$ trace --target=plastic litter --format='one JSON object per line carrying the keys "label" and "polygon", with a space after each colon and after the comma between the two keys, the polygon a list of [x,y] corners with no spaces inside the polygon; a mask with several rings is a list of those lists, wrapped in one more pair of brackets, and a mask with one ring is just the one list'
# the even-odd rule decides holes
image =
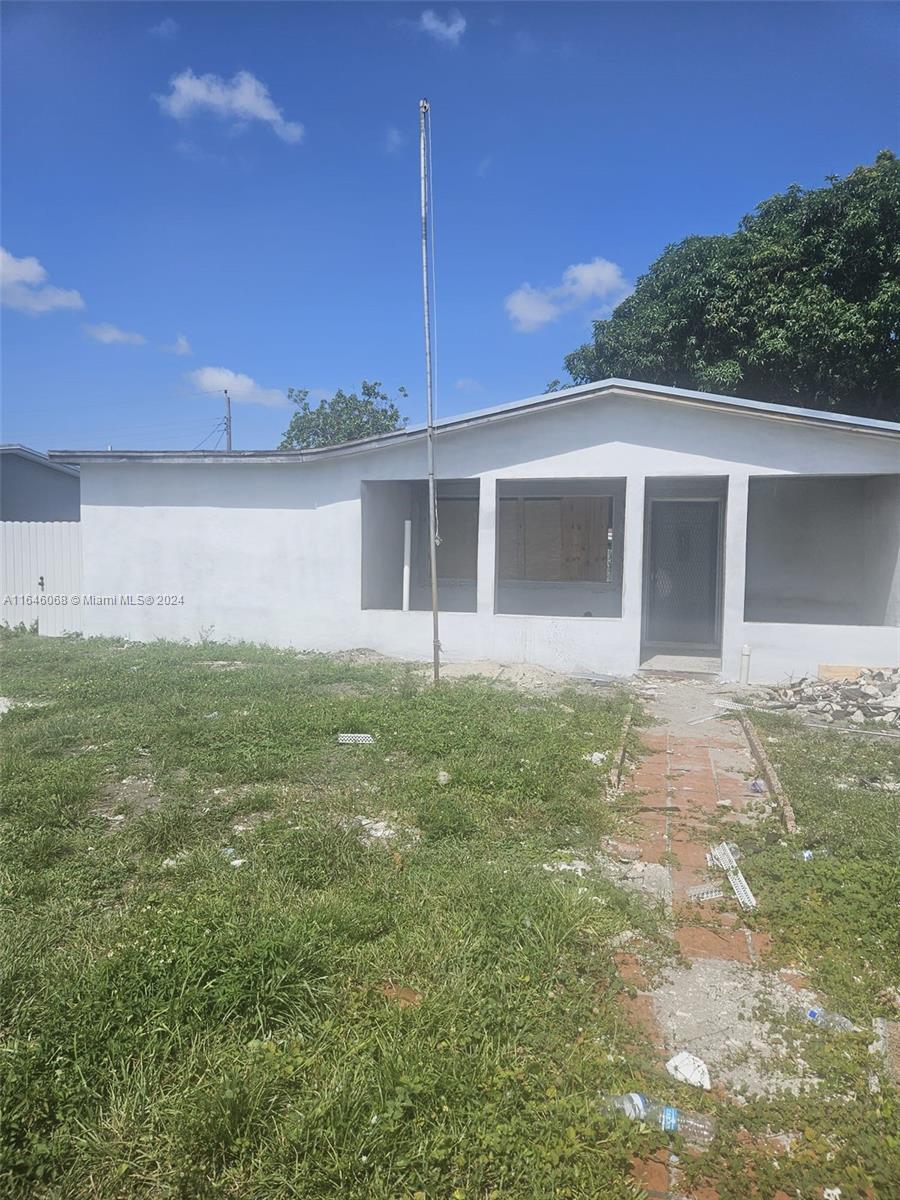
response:
{"label": "plastic litter", "polygon": [[339,744],[373,744],[375,740],[373,735],[365,733],[340,733],[337,740]]}
{"label": "plastic litter", "polygon": [[714,1119],[705,1115],[688,1112],[652,1099],[641,1093],[629,1093],[605,1098],[604,1107],[609,1113],[620,1113],[632,1120],[638,1120],[667,1132],[679,1133],[688,1142],[700,1147],[707,1147],[715,1137],[716,1124]]}
{"label": "plastic litter", "polygon": [[732,862],[735,863],[743,856],[738,846],[732,842],[726,842],[717,847],[711,848],[706,855],[707,864],[711,867],[719,867],[724,870],[728,869],[727,862],[719,857],[723,846],[730,852]]}
{"label": "plastic litter", "polygon": [[582,755],[584,761],[590,762],[594,765],[600,766],[603,765],[607,757],[606,752],[595,752]]}
{"label": "plastic litter", "polygon": [[681,1051],[674,1055],[666,1064],[667,1071],[673,1078],[696,1087],[700,1087],[707,1091],[711,1089],[711,1081],[708,1068],[704,1061],[687,1051]]}
{"label": "plastic litter", "polygon": [[757,778],[749,784],[749,790],[757,794],[763,794],[766,790],[765,785],[761,779]]}
{"label": "plastic litter", "polygon": [[687,893],[689,898],[696,903],[724,898],[724,891],[715,884],[711,883],[692,886]]}
{"label": "plastic litter", "polygon": [[829,1012],[822,1009],[810,1008],[807,1012],[807,1017],[821,1028],[849,1032],[858,1031],[858,1026],[841,1014]]}
{"label": "plastic litter", "polygon": [[804,849],[799,856],[801,858],[805,861],[810,861],[816,858],[828,857],[828,850],[820,848],[816,850],[808,849]]}
{"label": "plastic litter", "polygon": [[737,866],[736,860],[731,848],[732,844],[724,842],[710,850],[708,857],[710,865],[714,864],[724,870],[734,893],[742,908],[749,909],[757,907],[757,902],[741,871]]}

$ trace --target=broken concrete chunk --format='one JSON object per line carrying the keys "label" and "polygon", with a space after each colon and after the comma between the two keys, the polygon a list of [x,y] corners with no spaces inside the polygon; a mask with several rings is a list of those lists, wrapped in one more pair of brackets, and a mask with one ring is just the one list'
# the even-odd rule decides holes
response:
{"label": "broken concrete chunk", "polygon": [[708,1068],[705,1062],[701,1059],[687,1051],[680,1051],[671,1058],[666,1064],[667,1072],[674,1078],[682,1082],[707,1090],[711,1090],[711,1081]]}

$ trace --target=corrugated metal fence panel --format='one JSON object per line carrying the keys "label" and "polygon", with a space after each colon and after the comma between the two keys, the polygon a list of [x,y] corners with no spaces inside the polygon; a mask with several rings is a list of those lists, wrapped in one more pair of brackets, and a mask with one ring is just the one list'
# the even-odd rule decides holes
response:
{"label": "corrugated metal fence panel", "polygon": [[[54,636],[81,630],[81,606],[71,601],[74,595],[80,600],[82,584],[80,522],[16,522],[0,521],[0,623],[13,626],[23,623],[29,627],[37,620],[39,634]],[[22,598],[30,596],[34,602],[29,604]]]}

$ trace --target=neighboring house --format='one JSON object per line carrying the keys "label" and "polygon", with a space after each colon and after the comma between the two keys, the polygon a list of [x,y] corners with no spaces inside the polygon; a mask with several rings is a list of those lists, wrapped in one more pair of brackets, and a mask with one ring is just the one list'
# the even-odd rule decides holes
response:
{"label": "neighboring house", "polygon": [[0,448],[0,521],[38,521],[43,522],[78,521],[80,514],[80,485],[78,468],[50,460],[47,455],[18,444],[2,444]]}
{"label": "neighboring house", "polygon": [[[817,671],[820,665],[900,665],[900,425],[614,379],[440,421],[437,436],[441,640],[445,659],[535,662],[565,671],[629,674],[647,663],[713,670],[730,680],[739,676],[743,646],[749,646],[751,679],[764,680]],[[82,611],[85,633],[195,639],[202,634],[329,652],[364,645],[394,656],[427,660],[431,653],[425,431],[419,426],[327,450],[257,452],[55,451],[54,460],[81,464],[84,590],[95,598]]]}
{"label": "neighboring house", "polygon": [[46,455],[18,444],[0,444],[0,625],[35,627],[44,635],[80,630],[79,604],[70,604],[72,594],[80,593],[81,562],[80,541],[80,480],[78,468],[50,460]]}

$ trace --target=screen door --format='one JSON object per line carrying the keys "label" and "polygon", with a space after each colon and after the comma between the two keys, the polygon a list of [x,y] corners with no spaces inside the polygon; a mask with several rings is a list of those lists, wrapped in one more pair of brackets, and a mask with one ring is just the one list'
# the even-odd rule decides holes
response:
{"label": "screen door", "polygon": [[646,582],[645,643],[661,647],[719,650],[718,611],[720,559],[720,500],[652,500],[650,520],[649,568]]}

